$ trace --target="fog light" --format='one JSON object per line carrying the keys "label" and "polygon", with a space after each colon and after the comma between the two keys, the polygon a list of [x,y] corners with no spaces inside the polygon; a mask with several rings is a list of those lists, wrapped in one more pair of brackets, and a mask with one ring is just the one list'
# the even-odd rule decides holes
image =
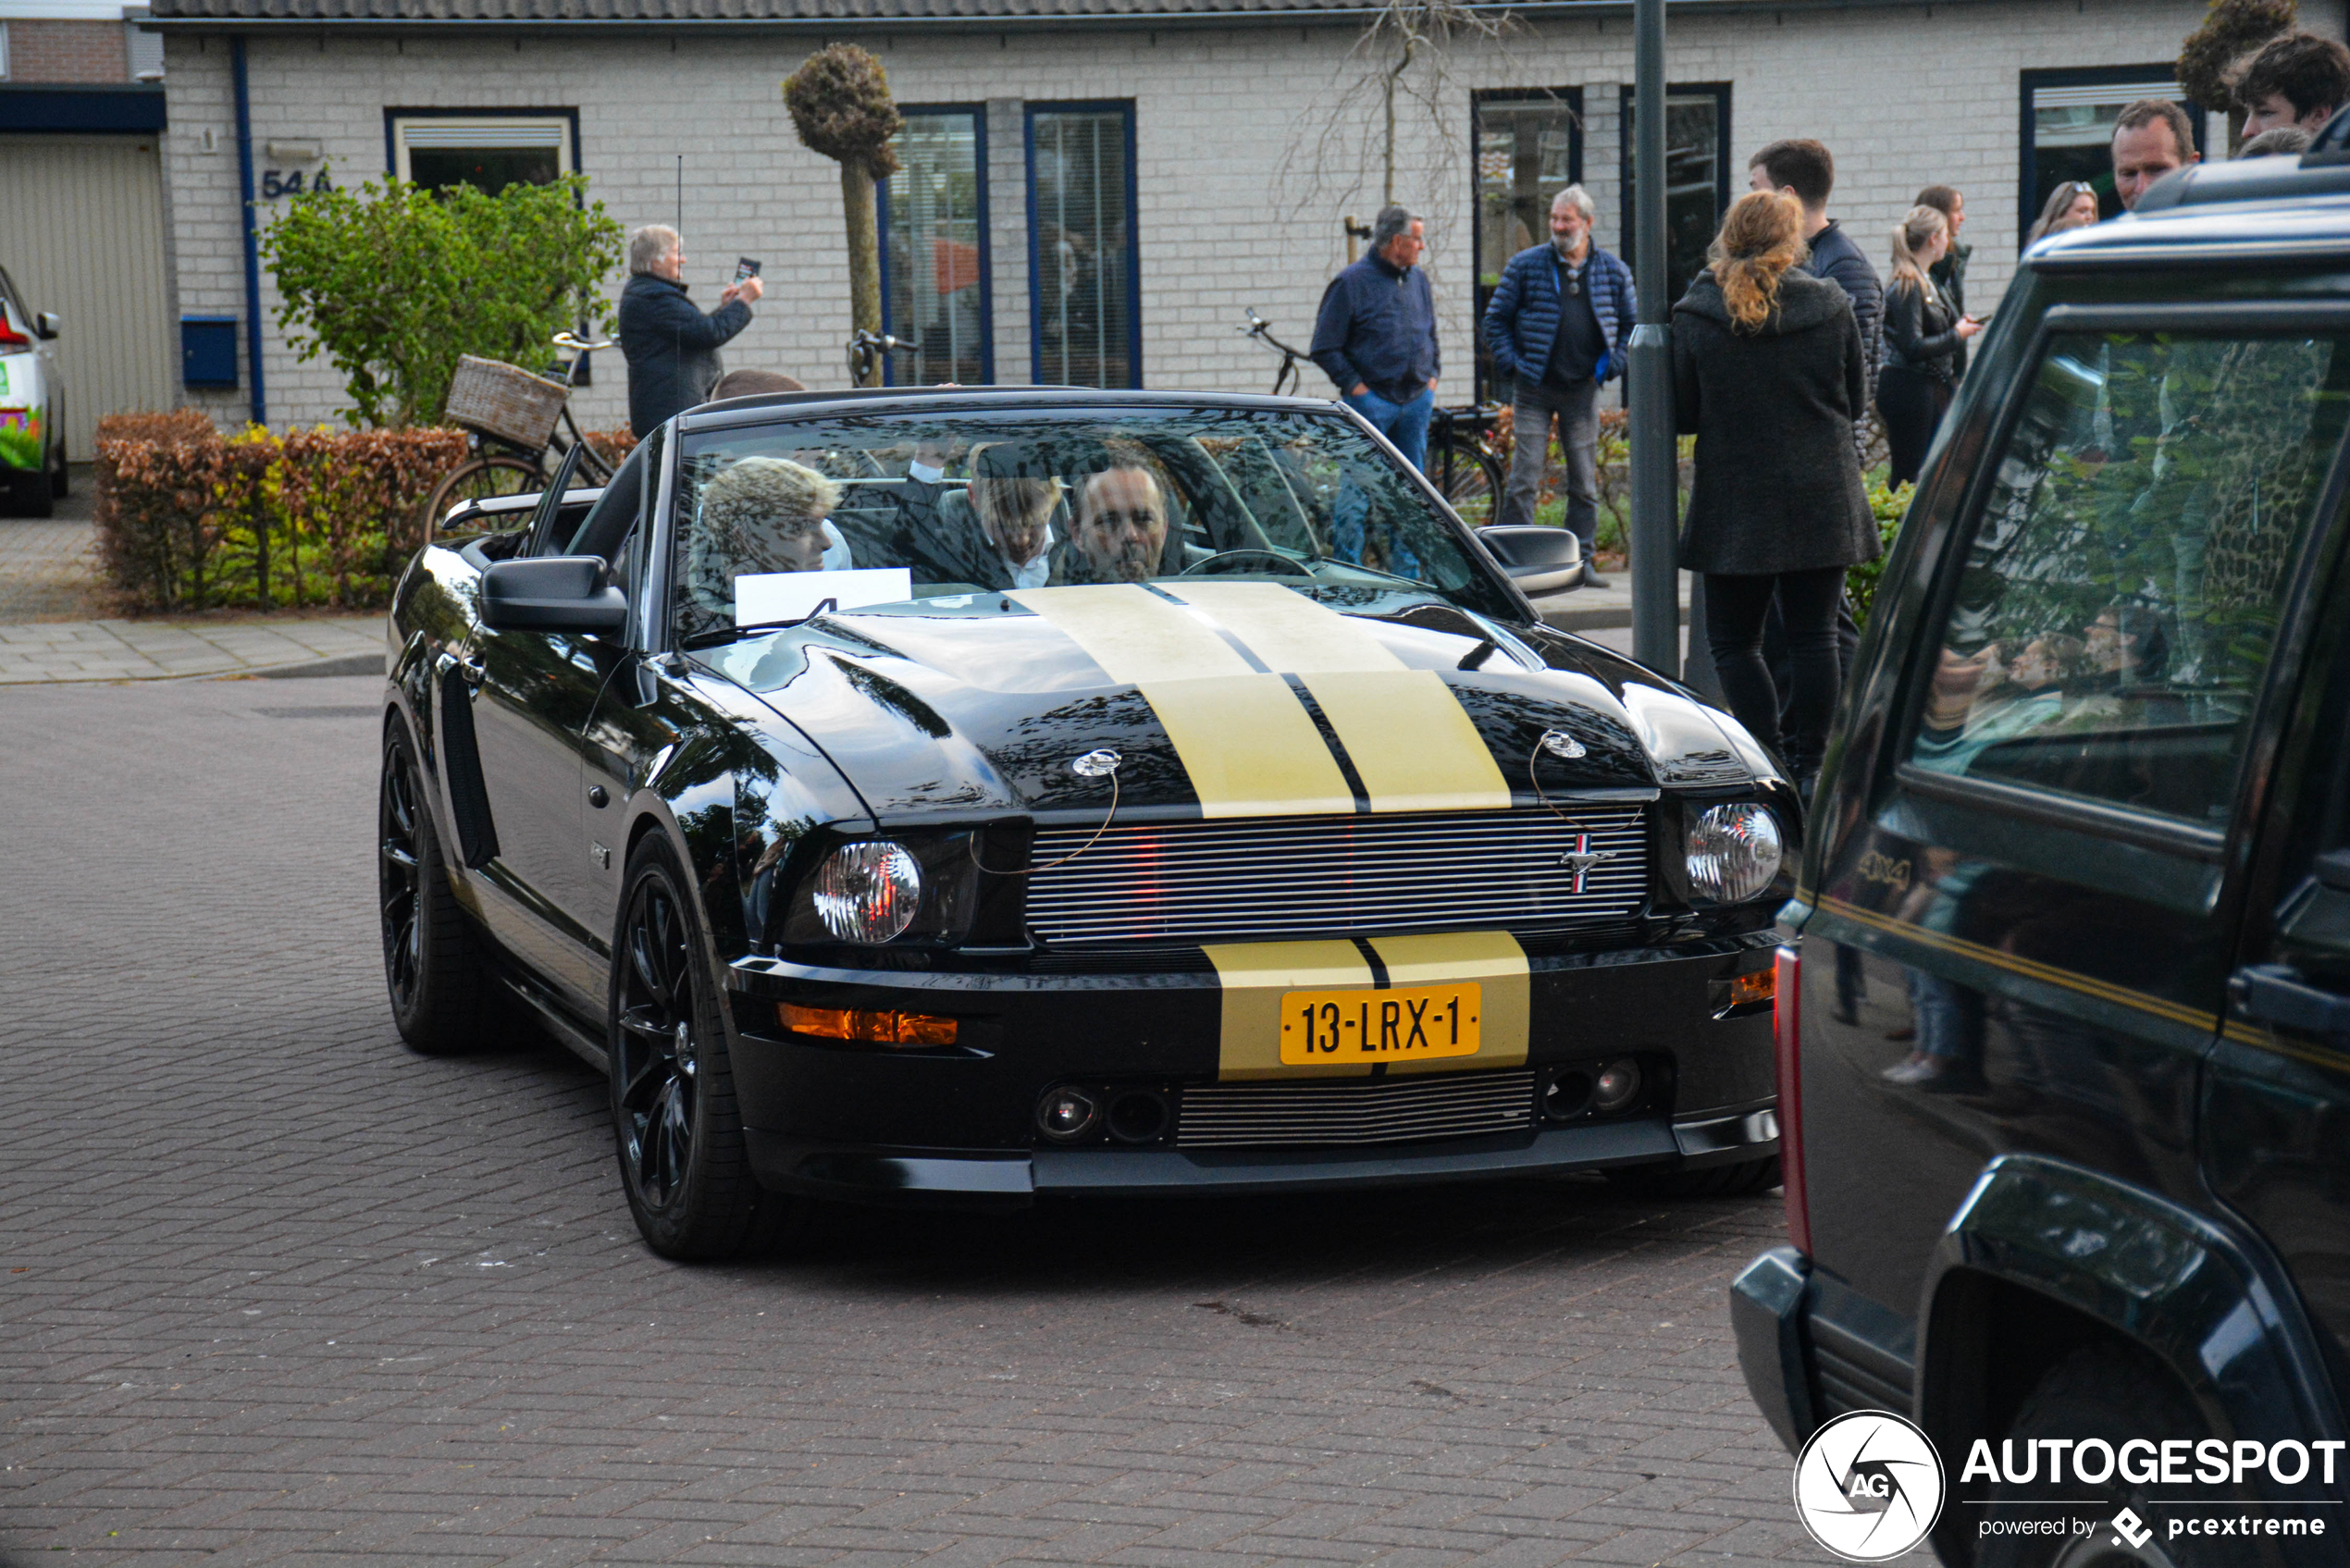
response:
{"label": "fog light", "polygon": [[1638,1063],[1626,1059],[1608,1064],[1602,1072],[1593,1086],[1591,1100],[1594,1108],[1604,1114],[1612,1114],[1623,1110],[1634,1102],[1639,1094],[1642,1080]]}
{"label": "fog light", "polygon": [[884,840],[849,844],[835,851],[819,870],[813,891],[813,907],[827,930],[840,941],[865,944],[887,943],[904,932],[912,921],[921,898],[921,873],[914,857],[902,846]]}
{"label": "fog light", "polygon": [[1730,981],[1729,994],[1730,1006],[1734,1007],[1772,1001],[1775,995],[1775,969],[1737,976]]}
{"label": "fog light", "polygon": [[1689,829],[1686,839],[1686,860],[1690,894],[1696,899],[1719,903],[1740,903],[1763,894],[1778,872],[1783,856],[1783,840],[1776,819],[1767,808],[1752,803],[1734,803],[1708,808]]}
{"label": "fog light", "polygon": [[1547,1119],[1556,1122],[1567,1121],[1580,1116],[1591,1106],[1594,1081],[1587,1072],[1567,1070],[1553,1078],[1545,1087],[1542,1098],[1542,1113]]}
{"label": "fog light", "polygon": [[1170,1119],[1170,1112],[1166,1097],[1154,1091],[1136,1090],[1119,1093],[1109,1105],[1107,1120],[1107,1130],[1119,1142],[1144,1143],[1155,1141],[1166,1131]]}
{"label": "fog light", "polygon": [[1068,1142],[1082,1136],[1094,1127],[1100,1115],[1099,1104],[1089,1094],[1075,1088],[1061,1088],[1048,1092],[1039,1103],[1036,1114],[1037,1126],[1046,1137],[1061,1142]]}
{"label": "fog light", "polygon": [[785,1003],[778,1005],[779,1020],[787,1031],[814,1036],[892,1046],[935,1046],[955,1044],[959,1020],[946,1017],[893,1012],[813,1007]]}

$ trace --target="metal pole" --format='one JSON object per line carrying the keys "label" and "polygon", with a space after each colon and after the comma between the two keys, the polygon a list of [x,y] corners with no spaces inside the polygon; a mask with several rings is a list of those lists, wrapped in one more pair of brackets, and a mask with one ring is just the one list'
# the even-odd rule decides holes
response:
{"label": "metal pole", "polygon": [[1677,676],[1681,663],[1677,586],[1677,470],[1666,275],[1666,112],[1664,0],[1635,0],[1636,50],[1635,238],[1639,320],[1629,349],[1631,505],[1630,556],[1634,658],[1668,675]]}

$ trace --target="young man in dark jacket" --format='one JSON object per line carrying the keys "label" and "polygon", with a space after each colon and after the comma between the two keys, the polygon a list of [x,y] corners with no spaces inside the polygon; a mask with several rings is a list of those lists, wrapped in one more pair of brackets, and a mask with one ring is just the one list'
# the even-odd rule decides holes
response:
{"label": "young man in dark jacket", "polygon": [[629,258],[632,276],[622,292],[618,312],[618,340],[628,366],[631,428],[642,438],[679,411],[705,401],[724,371],[718,349],[741,332],[751,321],[749,303],[761,297],[764,286],[756,275],[724,290],[718,309],[705,315],[688,302],[683,278],[685,257],[679,234],[665,226],[648,226],[631,236]]}
{"label": "young man in dark jacket", "polygon": [[1850,300],[1863,351],[1872,401],[1882,346],[1883,294],[1881,280],[1860,246],[1824,211],[1834,185],[1835,165],[1829,148],[1814,139],[1787,139],[1769,143],[1749,161],[1751,189],[1791,195],[1801,204],[1804,215],[1804,238],[1812,253],[1803,271],[1836,282]]}
{"label": "young man in dark jacket", "polygon": [[1425,248],[1424,220],[1401,206],[1389,206],[1375,220],[1370,253],[1341,272],[1326,289],[1308,352],[1339,389],[1345,402],[1376,426],[1416,467],[1426,470],[1428,434],[1441,364],[1430,286],[1416,264]]}
{"label": "young man in dark jacket", "polygon": [[1568,475],[1565,524],[1582,544],[1588,586],[1608,586],[1589,569],[1595,541],[1598,389],[1623,371],[1625,341],[1638,318],[1632,275],[1621,261],[1590,241],[1596,204],[1578,184],[1560,191],[1551,209],[1552,242],[1523,250],[1507,264],[1483,319],[1484,335],[1497,374],[1515,377],[1512,461],[1500,523],[1533,523],[1553,418]]}

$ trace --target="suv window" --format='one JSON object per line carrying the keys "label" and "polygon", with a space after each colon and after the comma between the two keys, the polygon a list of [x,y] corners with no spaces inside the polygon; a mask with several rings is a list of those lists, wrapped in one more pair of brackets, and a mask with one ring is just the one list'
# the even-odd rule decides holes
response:
{"label": "suv window", "polygon": [[2350,362],[2344,337],[2121,332],[2057,334],[2050,341],[1989,487],[1940,629],[1938,660],[1910,747],[1912,765],[1938,772],[2068,794],[2207,825],[2222,823],[2294,562],[2344,429]]}

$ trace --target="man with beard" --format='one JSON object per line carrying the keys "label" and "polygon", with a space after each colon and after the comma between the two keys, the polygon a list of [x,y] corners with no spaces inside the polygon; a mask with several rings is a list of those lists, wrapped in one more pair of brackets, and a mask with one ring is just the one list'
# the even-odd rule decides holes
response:
{"label": "man with beard", "polygon": [[1167,535],[1167,510],[1155,476],[1144,467],[1125,465],[1109,467],[1095,474],[1084,483],[1073,533],[1075,553],[1085,578],[1103,583],[1141,583],[1159,574]]}

